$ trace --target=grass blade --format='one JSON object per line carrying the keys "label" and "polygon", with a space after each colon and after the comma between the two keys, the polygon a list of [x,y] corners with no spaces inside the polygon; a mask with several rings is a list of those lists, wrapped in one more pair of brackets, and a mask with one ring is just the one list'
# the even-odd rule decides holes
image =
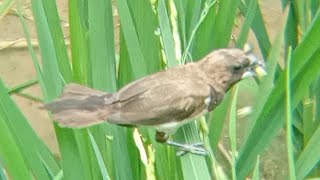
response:
{"label": "grass blade", "polygon": [[135,79],[140,78],[147,74],[148,74],[147,66],[146,65],[146,61],[143,56],[140,44],[138,38],[136,30],[134,24],[134,22],[130,14],[129,6],[125,0],[118,0],[118,9],[120,17],[120,21],[123,33],[123,34],[127,47],[128,55],[129,53],[130,63]]}
{"label": "grass blade", "polygon": [[287,147],[289,170],[290,180],[295,180],[296,178],[295,169],[293,153],[292,135],[292,114],[293,110],[291,106],[291,85],[290,81],[291,77],[290,71],[291,73],[291,49],[289,49],[289,53],[286,66],[286,77],[285,81],[286,85],[285,93],[286,97],[285,96],[286,102],[285,112],[286,114],[286,126],[287,134],[286,132],[287,140]]}
{"label": "grass blade", "polygon": [[11,88],[10,87],[9,94],[10,94],[19,92],[32,86],[38,83],[38,80],[30,80],[28,81],[23,83],[18,85],[18,86]]}
{"label": "grass blade", "polygon": [[248,6],[248,11],[246,12],[245,19],[241,28],[241,30],[238,39],[236,43],[238,48],[242,48],[246,42],[250,28],[255,17],[257,6],[258,8],[258,4],[257,0],[251,0]]}
{"label": "grass blade", "polygon": [[231,165],[232,171],[232,179],[234,180],[238,179],[236,177],[236,160],[237,146],[236,127],[236,117],[237,111],[236,107],[237,103],[238,87],[236,84],[236,86],[232,88],[232,99],[231,104],[230,111],[229,134],[231,147],[232,161]]}
{"label": "grass blade", "polygon": [[167,61],[169,67],[172,67],[178,65],[179,63],[178,59],[176,57],[175,50],[175,46],[172,32],[171,31],[170,24],[166,7],[164,0],[159,0],[158,3],[157,9],[159,22],[160,32],[161,30],[161,36],[163,44],[163,48],[165,56],[165,58]]}
{"label": "grass blade", "polygon": [[[35,175],[33,176],[43,179],[49,179],[46,170],[43,165],[40,157],[39,159],[39,152],[46,152],[47,149],[42,149],[45,147],[40,139],[33,130],[21,112],[10,98],[8,94],[7,95],[7,90],[4,86],[0,80],[0,90],[1,94],[0,109],[0,113],[2,116],[2,122],[4,121],[3,127],[8,127],[3,131],[7,133],[9,129],[11,135],[5,134],[10,140],[10,135],[14,140],[14,144],[17,144],[19,150],[23,156],[24,160],[28,165],[29,170]],[[58,168],[57,164],[51,164],[54,172],[53,173],[57,172]],[[49,157],[45,157],[45,159],[53,159],[53,154],[45,154]],[[18,153],[17,150],[13,149],[13,153]],[[30,163],[33,166],[29,166]],[[21,171],[23,172],[23,166]],[[18,156],[20,154],[15,154]]]}
{"label": "grass blade", "polygon": [[214,152],[218,144],[221,134],[225,120],[227,116],[227,113],[228,107],[230,103],[231,98],[230,93],[227,93],[224,98],[220,105],[215,108],[209,115],[209,133],[210,145]]}
{"label": "grass blade", "polygon": [[219,7],[217,15],[215,19],[213,32],[215,35],[211,42],[209,42],[213,44],[213,48],[222,48],[227,46],[230,40],[231,34],[233,27],[235,16],[239,1],[237,0],[225,0],[219,2]]}
{"label": "grass blade", "polygon": [[[32,0],[32,9],[36,23],[39,45],[42,57],[47,57],[42,59],[42,77],[38,76],[39,82],[43,82],[44,86],[42,90],[46,95],[44,100],[48,101],[56,97],[60,94],[62,87],[64,83],[64,77],[61,75],[66,75],[65,81],[70,79],[68,77],[71,72],[65,72],[65,74],[60,73],[61,63],[70,63],[68,62],[61,62],[60,66],[57,59],[55,47],[53,42],[57,42],[60,37],[56,36],[51,36],[49,28],[48,21],[45,10],[41,1],[36,1]],[[76,138],[73,130],[69,129],[63,129],[55,125],[56,132],[61,155],[61,160],[63,171],[63,175],[65,179],[84,179],[83,171],[84,172],[79,153],[78,146],[76,143]],[[45,9],[48,11],[52,10],[55,11],[55,9]],[[40,67],[35,65],[36,69]],[[54,40],[51,38],[58,38]],[[50,5],[44,5],[47,7]],[[66,46],[60,46],[61,48]]]}
{"label": "grass blade", "polygon": [[252,176],[252,180],[259,180],[260,179],[259,176],[260,176],[259,171],[260,158],[258,156],[254,171]]}
{"label": "grass blade", "polygon": [[[251,126],[250,128],[249,126],[249,133],[246,138],[245,143],[240,149],[239,158],[237,164],[237,172],[239,175],[239,169],[241,166],[241,169],[246,169],[246,171],[249,171],[254,161],[255,162],[256,161],[256,157],[252,156],[252,154],[246,154],[248,150],[245,148],[254,148],[259,147],[255,142],[249,145],[249,141],[248,138],[253,137],[253,133],[254,127],[257,122],[258,118],[264,107],[273,89],[274,85],[274,78],[276,70],[278,64],[278,60],[280,57],[280,49],[283,37],[283,32],[278,34],[275,40],[275,42],[270,52],[266,67],[268,67],[267,72],[268,76],[267,76],[262,80],[258,89],[256,97],[259,97],[259,101],[258,101],[252,106],[253,108],[253,113],[252,113],[250,118],[249,118]],[[252,163],[249,167],[245,167],[241,163],[244,159],[247,161],[253,162]],[[260,135],[260,130],[258,133],[258,131],[254,133],[257,133],[255,137]],[[242,179],[240,178],[238,174],[238,178]],[[245,164],[248,165],[250,164]]]}
{"label": "grass blade", "polygon": [[[183,175],[184,179],[189,180],[204,180],[211,179],[206,162],[204,157],[201,156],[188,153],[180,158],[181,159],[181,163]],[[184,126],[180,129],[178,131],[175,135],[175,140],[178,142],[184,142],[190,144],[200,141],[199,136],[197,133],[197,129],[194,123],[190,124],[188,124]]]}
{"label": "grass blade", "polygon": [[296,171],[297,179],[304,179],[316,164],[319,162],[320,158],[320,149],[318,148],[320,145],[319,139],[320,137],[320,126],[318,126],[317,129],[302,152],[297,160],[296,165]]}
{"label": "grass blade", "polygon": [[96,157],[99,164],[100,171],[102,176],[103,180],[108,180],[109,178],[106,166],[105,166],[103,158],[97,144],[94,139],[91,133],[90,132],[89,130],[88,133],[94,150],[95,152]]}
{"label": "grass blade", "polygon": [[102,4],[97,3],[89,1],[88,4],[88,8],[89,38],[89,55],[90,59],[89,64],[89,85],[94,88],[106,91],[112,92],[116,90],[116,82],[115,59],[115,54],[113,28],[113,24],[111,2],[107,1]]}
{"label": "grass blade", "polygon": [[85,16],[87,9],[87,5],[86,1],[69,0],[69,12],[70,34],[71,48],[72,60],[73,80],[81,84],[88,84],[88,57],[89,59],[88,51],[89,47],[88,46],[88,39],[87,35],[88,31],[87,17]]}
{"label": "grass blade", "polygon": [[[252,25],[251,27],[255,35],[259,45],[259,48],[261,52],[264,59],[267,59],[269,50],[270,50],[271,45],[267,32],[262,16],[261,11],[259,5],[256,10],[255,17],[253,20]],[[239,4],[239,8],[241,12],[243,15],[247,14],[248,8],[243,1],[240,1]],[[249,1],[251,0],[245,0],[246,4],[250,4]]]}
{"label": "grass blade", "polygon": [[[88,1],[89,43],[89,51],[88,80],[89,85],[94,88],[110,92],[115,92],[117,88],[116,77],[116,62],[115,57],[114,36],[113,28],[113,23],[112,6],[111,1],[106,1],[101,4],[93,1]],[[119,179],[132,179],[132,170],[129,155],[128,148],[122,148],[127,145],[126,136],[126,132],[124,128],[109,124],[103,124],[90,129],[98,145],[101,152],[107,152],[102,155],[106,164],[109,166],[109,169],[112,173],[110,178]],[[112,141],[107,143],[105,137],[106,134],[113,137]],[[94,168],[94,166],[98,166],[97,162],[94,162],[92,169],[96,172],[99,167]],[[118,12],[121,14],[120,7]]]}
{"label": "grass blade", "polygon": [[48,26],[48,28],[51,38],[53,47],[57,62],[58,62],[59,71],[63,77],[65,82],[70,82],[72,78],[71,69],[71,67],[69,61],[66,47],[65,42],[60,24],[60,20],[57,9],[56,2],[54,1],[48,1],[42,4],[44,10],[45,16],[48,20],[46,21]]}
{"label": "grass blade", "polygon": [[129,7],[132,17],[134,21],[135,29],[139,40],[139,44],[144,58],[148,73],[156,72],[162,69],[162,63],[160,47],[160,39],[158,35],[156,35],[157,28],[159,28],[157,15],[155,12],[152,2],[145,0],[135,1],[135,3],[129,3]]}
{"label": "grass blade", "polygon": [[[263,150],[266,145],[277,132],[280,127],[282,127],[284,120],[283,114],[284,110],[284,102],[281,100],[284,95],[284,74],[282,71],[267,101],[261,109],[261,112],[250,134],[247,139],[247,141],[240,153],[240,157],[238,161],[238,170],[238,176],[242,179],[249,171],[250,167],[259,153]],[[292,77],[291,81],[294,82],[292,92],[293,92],[292,107],[296,107],[307,91],[310,84],[318,75],[318,66],[315,64],[320,63],[320,48],[319,50],[320,37],[315,34],[320,34],[320,17],[318,12],[318,16],[314,19],[311,27],[303,40],[293,53],[292,70]]]}
{"label": "grass blade", "polygon": [[[9,131],[9,127],[6,125],[4,114],[0,113],[0,141],[2,142],[2,146],[0,146],[1,167],[0,168],[0,179],[6,179],[5,176],[3,167],[1,165],[5,166],[8,173],[11,178],[18,179],[31,179],[31,175],[30,175],[26,164],[23,158],[23,156],[18,147],[11,132]],[[4,92],[0,91],[2,95],[2,92],[4,95]],[[0,96],[1,100],[3,95]]]}
{"label": "grass blade", "polygon": [[[201,58],[209,52],[214,49],[227,47],[229,42],[231,38],[231,34],[234,23],[235,16],[239,1],[237,0],[226,0],[222,1],[216,1],[219,3],[215,3],[215,1],[209,1],[216,4],[207,12],[208,14],[206,18],[202,24],[199,28],[195,42],[192,51],[193,58],[196,60]],[[210,39],[210,41],[207,40]]]}

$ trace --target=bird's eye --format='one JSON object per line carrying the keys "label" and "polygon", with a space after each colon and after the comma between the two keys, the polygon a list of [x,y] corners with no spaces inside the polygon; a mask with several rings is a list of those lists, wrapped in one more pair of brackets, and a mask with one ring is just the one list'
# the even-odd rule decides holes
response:
{"label": "bird's eye", "polygon": [[232,68],[233,72],[237,72],[241,70],[242,68],[242,67],[239,63],[238,65],[234,65]]}

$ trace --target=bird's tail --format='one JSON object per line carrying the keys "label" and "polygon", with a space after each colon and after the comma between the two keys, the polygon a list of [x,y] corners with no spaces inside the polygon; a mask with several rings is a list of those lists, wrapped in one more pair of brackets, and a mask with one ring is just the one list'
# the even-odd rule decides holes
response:
{"label": "bird's tail", "polygon": [[100,123],[107,120],[106,119],[109,115],[113,113],[113,105],[117,102],[117,98],[112,94],[105,93],[101,91],[96,90],[83,86],[75,84],[68,84],[65,88],[61,96],[57,99],[50,103],[46,104],[43,108],[49,110],[52,114],[54,122],[55,121],[61,126],[66,127],[79,128],[86,127]]}

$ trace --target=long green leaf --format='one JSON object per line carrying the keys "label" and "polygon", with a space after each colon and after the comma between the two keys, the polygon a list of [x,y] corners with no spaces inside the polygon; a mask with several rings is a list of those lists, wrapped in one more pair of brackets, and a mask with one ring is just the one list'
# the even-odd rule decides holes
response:
{"label": "long green leaf", "polygon": [[[113,92],[117,90],[116,75],[116,62],[115,58],[114,35],[113,26],[113,18],[111,1],[101,1],[102,4],[92,1],[88,1],[88,18],[89,50],[89,58],[90,60],[88,64],[88,82],[92,87],[109,92]],[[132,177],[131,168],[127,148],[121,148],[120,144],[127,144],[125,137],[126,136],[124,128],[117,127],[114,125],[108,124],[104,124],[91,128],[91,131],[98,145],[101,152],[105,152],[102,155],[106,164],[109,166],[109,169],[112,173],[113,178],[117,179],[118,178],[128,179]],[[113,136],[112,142],[108,144],[113,146],[107,146],[105,135]],[[100,167],[93,168],[92,171],[96,171]],[[96,166],[99,164],[95,163],[92,165]]]}
{"label": "long green leaf", "polygon": [[291,3],[290,2],[289,7],[288,18],[286,24],[285,42],[285,47],[286,51],[290,46],[293,49],[295,49],[298,43],[299,34],[297,26],[298,21],[297,23],[296,17],[294,11],[293,4]]}
{"label": "long green leaf", "polygon": [[51,34],[49,29],[48,20],[45,15],[45,13],[42,2],[32,0],[31,2],[32,6],[32,10],[37,28],[37,33],[41,55],[43,57],[42,65],[43,79],[46,89],[44,90],[48,96],[44,98],[47,100],[52,99],[60,94],[60,90],[63,84],[58,66],[57,58],[52,38]]}
{"label": "long green leaf", "polygon": [[192,53],[194,59],[196,60],[201,58],[209,52],[214,49],[223,48],[227,46],[231,38],[231,34],[239,1],[237,0],[225,0],[223,1],[219,1],[214,5],[218,6],[217,11],[214,7],[210,9],[206,18],[200,27],[195,41],[193,46]]}
{"label": "long green leaf", "polygon": [[254,171],[252,176],[252,180],[259,180],[260,179],[259,176],[260,175],[259,170],[260,159],[258,156],[257,162],[256,162]]}
{"label": "long green leaf", "polygon": [[88,78],[88,57],[89,59],[88,52],[88,37],[87,35],[88,31],[88,27],[86,14],[87,10],[87,5],[86,1],[69,0],[69,15],[70,31],[71,49],[72,59],[73,81],[83,84],[88,84],[87,76]]}
{"label": "long green leaf", "polygon": [[229,130],[229,134],[231,147],[232,161],[231,165],[232,171],[232,179],[234,180],[238,179],[236,177],[236,158],[237,146],[236,127],[236,111],[237,99],[238,91],[238,87],[237,85],[232,88],[232,99],[230,109],[230,113]]}
{"label": "long green leaf", "polygon": [[286,65],[286,75],[285,84],[286,82],[285,92],[286,98],[285,96],[286,102],[285,101],[286,107],[285,106],[286,119],[286,126],[287,132],[286,136],[287,142],[287,151],[288,159],[290,180],[295,180],[296,178],[295,170],[293,153],[292,134],[292,127],[293,129],[292,122],[292,116],[293,110],[291,106],[291,85],[290,81],[291,77],[291,59],[292,61],[291,53],[291,49],[289,49],[289,53]]}
{"label": "long green leaf", "polygon": [[89,132],[88,131],[90,139],[95,152],[96,157],[99,164],[100,171],[102,176],[103,180],[108,180],[109,178],[107,170],[105,165],[104,162],[103,158],[100,151],[99,150],[98,146],[93,137],[91,133]]}
{"label": "long green leaf", "polygon": [[[7,126],[5,120],[5,116],[4,118],[2,112],[0,115],[0,140],[2,145],[0,147],[0,158],[1,164],[2,165],[7,168],[6,169],[10,177],[14,178],[15,179],[32,179],[31,175],[29,174],[28,167],[25,161],[24,162],[23,156],[18,147],[14,139],[12,132],[10,132],[8,127]],[[0,180],[1,179],[5,177],[3,172],[3,168],[1,165]],[[3,97],[3,95],[0,96],[1,100]],[[0,94],[4,93],[0,91],[2,93]]]}
{"label": "long green leaf", "polygon": [[64,79],[64,81],[69,82],[71,81],[72,77],[71,69],[69,61],[66,47],[62,31],[60,24],[60,19],[58,13],[57,6],[55,1],[46,1],[46,2],[42,4],[47,21],[48,25],[48,29],[51,37],[53,48],[54,46],[54,52],[57,59],[59,70]]}
{"label": "long green leaf", "polygon": [[[89,57],[88,53],[89,49],[88,36],[88,1],[81,1],[69,0],[69,12],[70,34],[71,46],[73,74],[73,81],[82,84],[88,84],[88,61]],[[76,141],[78,146],[79,154],[83,168],[84,179],[94,179],[97,175],[100,179],[100,174],[98,170],[96,161],[92,160],[93,152],[88,135],[86,130],[80,130],[74,132]]]}
{"label": "long green leaf", "polygon": [[320,146],[320,140],[319,142],[320,134],[320,127],[319,125],[317,129],[302,152],[298,159],[296,163],[296,171],[297,179],[304,179],[316,164],[319,162],[320,158],[320,151],[318,147]]}
{"label": "long green leaf", "polygon": [[[268,53],[271,46],[271,45],[267,32],[266,27],[263,20],[261,12],[259,5],[256,10],[255,17],[253,20],[252,25],[251,27],[255,35],[259,45],[260,50],[265,60],[268,56]],[[245,3],[242,1],[239,2],[239,8],[241,12],[243,15],[247,14],[248,8],[245,4],[250,4],[249,2],[253,0],[245,0]]]}
{"label": "long green leaf", "polygon": [[173,36],[173,34],[170,27],[170,24],[167,10],[166,9],[165,1],[163,0],[159,0],[157,8],[158,16],[159,20],[159,24],[161,35],[164,51],[165,57],[167,61],[169,67],[171,67],[175,66],[179,64],[178,62],[179,62],[176,58],[175,50],[175,46]]}
{"label": "long green leaf", "polygon": [[227,93],[224,98],[224,100],[219,104],[220,105],[213,110],[209,115],[209,132],[210,144],[212,149],[215,151],[222,133],[223,126],[227,115],[228,106],[230,103],[231,98],[230,93]]}
{"label": "long green leaf", "polygon": [[[45,97],[46,101],[48,101],[56,97],[60,94],[64,80],[69,80],[68,76],[72,72],[65,72],[65,74],[61,74],[59,67],[62,68],[59,64],[57,58],[54,42],[59,41],[60,36],[51,36],[48,23],[48,20],[45,15],[49,13],[48,11],[56,11],[55,7],[54,9],[46,8],[46,13],[41,1],[35,1],[31,1],[33,14],[35,19],[40,50],[42,57],[42,77],[38,77],[40,82],[44,81],[43,82],[45,87],[41,90],[48,96]],[[81,179],[84,177],[82,168],[83,169],[79,156],[78,145],[77,147],[76,141],[73,130],[67,129],[63,129],[55,125],[56,132],[61,155],[61,159],[63,171],[63,175],[65,179]],[[67,77],[65,78],[61,75],[66,75]],[[60,26],[60,24],[55,24],[56,26]],[[35,66],[36,69],[40,67]],[[56,12],[50,12],[54,14]],[[69,63],[68,61],[63,63]],[[69,70],[67,68],[65,71]]]}
{"label": "long green leaf", "polygon": [[134,19],[134,24],[137,35],[139,40],[139,44],[147,67],[148,73],[156,72],[162,69],[161,53],[160,48],[160,39],[158,35],[156,35],[157,28],[159,28],[157,15],[155,11],[153,11],[152,3],[147,0],[143,0],[139,1],[135,1],[135,3],[130,3],[129,8],[132,13],[130,14]]}
{"label": "long green leaf", "polygon": [[239,37],[236,43],[238,48],[242,48],[246,42],[250,28],[255,17],[257,6],[258,8],[257,2],[258,4],[257,0],[251,0],[248,6],[248,11],[246,13],[245,17],[246,17],[241,28],[241,30],[239,36]]}
{"label": "long green leaf", "polygon": [[143,55],[137,34],[132,17],[130,14],[130,12],[128,4],[129,3],[124,0],[118,0],[118,9],[120,17],[120,21],[122,28],[124,38],[127,46],[127,50],[129,55],[130,60],[130,64],[132,68],[132,72],[134,73],[135,79],[140,78],[147,74],[148,74],[147,66],[146,65],[146,61],[143,56]]}
{"label": "long green leaf", "polygon": [[[183,175],[184,179],[189,180],[204,180],[211,179],[208,169],[208,167],[205,161],[205,158],[201,156],[188,153],[188,154],[185,155],[181,157],[181,163]],[[178,142],[184,141],[189,144],[196,143],[194,142],[199,142],[199,136],[197,133],[197,129],[195,125],[196,124],[188,124],[184,126],[176,133],[175,138]]]}
{"label": "long green leaf", "polygon": [[[46,91],[45,90],[46,88],[43,79],[43,75],[39,64],[38,59],[32,46],[31,43],[30,33],[29,32],[25,21],[22,15],[21,8],[21,2],[18,0],[17,2],[18,14],[23,27],[23,28],[27,41],[28,48],[31,54],[35,70],[36,70],[36,72],[40,86],[43,91],[42,93],[44,97],[48,97],[48,95]],[[52,174],[56,174],[60,171],[58,166],[55,160],[46,146],[42,143],[39,144],[41,147],[38,153],[41,154],[41,158],[48,166],[47,170],[50,170]]]}
{"label": "long green leaf", "polygon": [[112,92],[116,90],[116,76],[115,59],[114,34],[113,28],[113,24],[111,2],[109,1],[101,1],[102,5],[98,3],[89,1],[88,4],[88,8],[89,42],[89,55],[90,59],[89,64],[89,85],[97,89]]}
{"label": "long green leaf", "polygon": [[[282,99],[284,92],[284,73],[282,72],[265,104],[261,110],[259,115],[250,134],[247,139],[246,143],[241,150],[238,162],[238,167],[237,171],[240,178],[245,177],[256,158],[262,151],[267,144],[277,132],[280,127],[282,127],[284,120],[283,114],[284,110],[284,103]],[[296,107],[304,95],[312,81],[314,81],[318,74],[318,65],[320,62],[320,37],[316,34],[320,34],[320,17],[318,12],[318,16],[314,19],[311,27],[300,45],[296,49],[293,54],[292,69],[292,77],[291,81],[294,82],[292,91],[293,93],[292,106]]]}
{"label": "long green leaf", "polygon": [[[2,116],[1,120],[5,122],[3,128],[7,127],[5,132],[9,130],[11,135],[14,139],[14,143],[18,146],[19,150],[23,156],[25,163],[28,164],[28,169],[32,171],[35,176],[42,179],[49,179],[46,170],[43,165],[41,158],[37,155],[41,154],[41,155],[45,154],[49,157],[45,157],[45,159],[49,159],[54,161],[53,159],[53,155],[49,153],[45,147],[42,143],[43,143],[33,130],[30,125],[21,112],[10,98],[7,92],[7,90],[4,86],[0,80],[0,91],[1,95],[0,108],[0,113]],[[53,174],[57,172],[58,167],[57,164],[52,164],[50,161],[50,164],[52,167]],[[13,152],[17,154],[15,148]],[[31,164],[33,166],[29,166]],[[19,156],[19,154],[16,155]]]}
{"label": "long green leaf", "polygon": [[[267,69],[268,76],[263,79],[259,85],[256,97],[259,97],[259,101],[258,101],[252,106],[253,108],[253,112],[251,115],[250,119],[250,123],[249,130],[250,134],[248,134],[249,137],[252,136],[252,130],[254,125],[255,125],[258,118],[269,96],[273,89],[274,84],[273,83],[277,65],[278,64],[278,60],[280,57],[280,49],[283,37],[283,32],[280,32],[277,36],[275,40],[275,42],[269,54],[269,57],[266,65]],[[242,151],[245,152],[245,150],[240,149],[240,156],[238,162],[245,158],[241,156]],[[251,154],[248,154],[248,158],[255,158],[251,160],[254,162],[256,157],[251,156]],[[251,147],[255,147],[257,145],[255,144],[250,144]],[[237,174],[238,172],[240,167],[241,166],[237,165]],[[244,142],[248,144],[248,139]],[[245,146],[250,146],[246,144]],[[252,166],[248,167],[246,168],[252,168],[250,167]],[[243,148],[245,147],[240,147]]]}

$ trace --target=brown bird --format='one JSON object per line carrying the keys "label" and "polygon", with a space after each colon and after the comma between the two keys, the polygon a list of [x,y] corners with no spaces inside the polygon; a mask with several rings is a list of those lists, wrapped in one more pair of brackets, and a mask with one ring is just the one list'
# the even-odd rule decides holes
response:
{"label": "brown bird", "polygon": [[193,118],[206,112],[212,111],[219,104],[230,87],[245,77],[254,75],[254,70],[261,66],[253,55],[239,49],[231,48],[229,49],[220,49],[212,52],[199,61],[170,69],[150,75],[130,83],[114,93],[107,93],[75,84],[70,84],[66,86],[62,95],[57,99],[50,103],[45,105],[45,108],[51,111],[54,119],[60,126],[75,128],[79,128],[86,127],[100,123],[105,122],[129,126],[142,126],[151,127],[156,130],[156,141],[179,147],[183,150],[198,154],[205,154],[206,152],[203,148],[196,145],[182,144],[168,140],[169,135],[173,134],[180,126],[189,122]]}

